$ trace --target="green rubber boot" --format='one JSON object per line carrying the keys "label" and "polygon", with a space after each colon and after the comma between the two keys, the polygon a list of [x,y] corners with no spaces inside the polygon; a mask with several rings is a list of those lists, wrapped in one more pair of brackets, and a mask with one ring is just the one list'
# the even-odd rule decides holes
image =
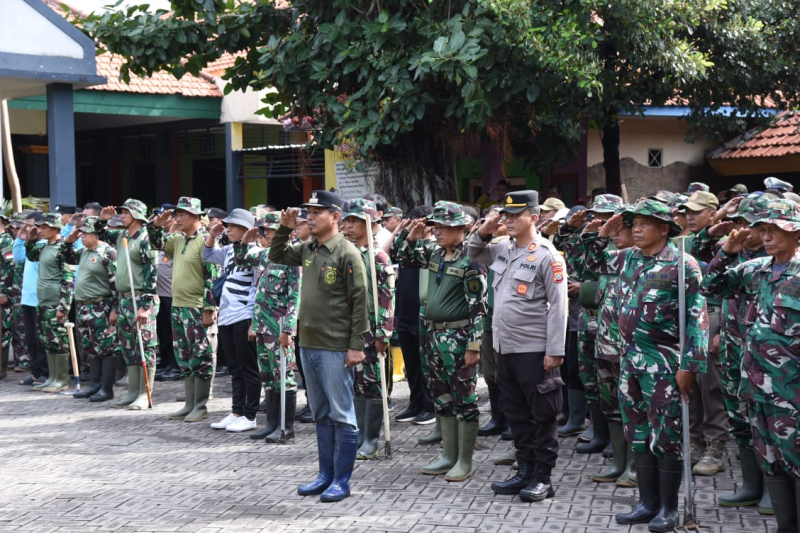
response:
{"label": "green rubber boot", "polygon": [[431,445],[440,443],[442,440],[442,435],[440,417],[436,414],[436,419],[435,426],[430,434],[425,437],[418,438],[418,444],[423,445]]}
{"label": "green rubber boot", "polygon": [[718,497],[718,505],[725,507],[741,507],[757,505],[761,500],[764,493],[764,484],[763,473],[759,466],[753,449],[739,446],[740,462],[740,466],[742,473],[742,483],[739,488],[735,493],[721,496]]}
{"label": "green rubber boot", "polygon": [[459,447],[458,438],[458,420],[454,417],[447,417],[441,416],[439,419],[441,424],[442,442],[442,454],[437,460],[430,464],[421,468],[422,473],[428,475],[434,475],[445,474],[452,468],[453,468],[458,460]]}
{"label": "green rubber boot", "polygon": [[0,379],[4,379],[7,377],[9,354],[9,347],[2,347],[0,350]]}
{"label": "green rubber boot", "polygon": [[610,467],[597,474],[590,476],[590,479],[599,483],[613,483],[622,475],[625,470],[627,459],[627,450],[628,446],[625,440],[621,421],[612,420],[607,421],[613,452],[613,456]]}
{"label": "green rubber boot", "polygon": [[373,459],[379,455],[379,440],[381,429],[384,419],[382,400],[370,399],[366,401],[364,433],[363,444],[357,449],[357,460]]}
{"label": "green rubber boot", "polygon": [[207,404],[211,392],[212,380],[210,379],[203,379],[198,377],[194,377],[194,407],[191,413],[184,418],[184,422],[198,422],[206,418],[207,418]]}
{"label": "green rubber boot", "polygon": [[31,388],[34,390],[40,391],[51,384],[55,378],[55,363],[53,355],[46,351],[47,364],[48,368],[48,378],[43,384],[35,385]]}
{"label": "green rubber boot", "polygon": [[184,377],[185,402],[184,406],[179,410],[168,415],[168,418],[172,420],[182,420],[194,410],[194,379],[192,376]]}
{"label": "green rubber boot", "polygon": [[43,392],[52,393],[60,392],[69,388],[69,366],[70,358],[69,354],[54,354],[55,370],[55,376],[50,385],[41,389]]}
{"label": "green rubber boot", "polygon": [[769,491],[765,483],[762,499],[761,500],[758,505],[758,511],[760,515],[774,516],[775,512],[772,503]]}
{"label": "green rubber boot", "polygon": [[140,386],[140,380],[142,376],[142,370],[140,365],[128,365],[128,389],[126,395],[119,399],[111,403],[111,407],[118,408],[125,408],[137,399]]}
{"label": "green rubber boot", "polygon": [[148,366],[147,369],[146,376],[141,367],[139,367],[142,378],[140,379],[138,393],[136,398],[128,407],[129,410],[140,410],[147,409],[150,405],[147,392],[147,387],[149,386],[152,395],[155,370],[155,366]]}
{"label": "green rubber boot", "polygon": [[458,459],[455,465],[446,473],[445,480],[449,482],[457,482],[464,481],[472,476],[472,461],[479,428],[479,424],[477,421],[471,422],[466,422],[462,420],[458,420],[457,424],[458,438]]}
{"label": "green rubber boot", "polygon": [[633,488],[638,486],[638,482],[635,459],[634,453],[629,444],[626,446],[627,462],[625,470],[616,481],[616,486],[620,487]]}

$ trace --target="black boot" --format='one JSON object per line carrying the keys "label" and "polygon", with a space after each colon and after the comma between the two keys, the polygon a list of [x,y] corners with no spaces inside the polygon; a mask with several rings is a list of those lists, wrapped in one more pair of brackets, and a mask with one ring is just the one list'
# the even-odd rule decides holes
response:
{"label": "black boot", "polygon": [[506,426],[508,427],[503,431],[501,436],[501,440],[506,441],[513,441],[513,437],[510,426]]}
{"label": "black boot", "polygon": [[108,355],[103,357],[99,361],[101,365],[100,389],[88,399],[91,402],[102,402],[110,400],[114,398],[113,386],[116,380],[117,364],[117,359],[116,355]]}
{"label": "black boot", "polygon": [[667,459],[658,458],[658,467],[660,508],[657,514],[649,523],[648,527],[651,532],[663,533],[674,530],[678,522],[679,517],[678,506],[679,494],[682,477],[683,460],[671,458]]}
{"label": "black boot", "polygon": [[636,453],[635,460],[638,480],[639,502],[630,513],[615,515],[615,521],[620,524],[635,524],[648,523],[658,514],[660,502],[659,495],[659,476],[657,459],[652,453]]}
{"label": "black boot", "polygon": [[764,478],[771,497],[776,520],[778,526],[777,533],[797,533],[798,529],[798,515],[796,490],[798,489],[796,480],[782,469],[777,474],[772,476],[765,474]]}
{"label": "black boot", "polygon": [[102,362],[101,358],[95,357],[89,358],[90,374],[90,381],[89,386],[85,389],[75,393],[72,398],[84,399],[88,398],[97,393],[101,388],[101,384]]}
{"label": "black boot", "polygon": [[266,406],[265,413],[267,418],[266,423],[264,428],[258,431],[252,433],[248,436],[254,440],[263,439],[270,435],[278,428],[280,432],[280,395],[271,390],[266,392],[265,397]]}
{"label": "black boot", "polygon": [[536,464],[530,483],[519,492],[519,496],[522,501],[529,502],[538,502],[548,498],[553,498],[555,495],[555,490],[551,483],[550,477],[551,469],[540,464]]}
{"label": "black boot", "polygon": [[285,402],[285,433],[282,439],[280,423],[280,392],[277,393],[278,411],[278,425],[274,431],[265,437],[266,443],[285,443],[294,439],[295,433],[293,428],[296,410],[296,392],[287,390]]}
{"label": "black boot", "polygon": [[492,483],[491,488],[495,494],[508,495],[516,495],[530,484],[533,473],[533,463],[516,458],[519,466],[516,475],[505,481]]}
{"label": "black boot", "polygon": [[489,436],[500,435],[505,431],[508,426],[508,422],[501,408],[499,397],[499,387],[495,384],[488,384],[490,406],[491,412],[491,418],[488,423],[478,430],[478,436]]}
{"label": "black boot", "polygon": [[594,429],[592,438],[590,442],[584,444],[580,444],[575,447],[575,452],[583,454],[601,453],[610,443],[610,436],[607,421],[602,411],[598,402],[590,402],[591,415]]}

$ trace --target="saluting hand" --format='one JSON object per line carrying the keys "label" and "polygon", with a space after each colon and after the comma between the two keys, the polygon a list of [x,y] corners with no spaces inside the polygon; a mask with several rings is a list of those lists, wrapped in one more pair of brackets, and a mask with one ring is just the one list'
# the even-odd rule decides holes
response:
{"label": "saluting hand", "polygon": [[34,226],[30,226],[27,235],[27,240],[29,241],[33,241],[33,242],[37,241],[39,237],[38,232],[39,234],[38,227]]}
{"label": "saluting hand", "polygon": [[29,233],[30,226],[26,224],[20,227],[17,233],[17,238],[21,239],[22,240],[27,240]]}
{"label": "saluting hand", "polygon": [[588,211],[584,210],[573,213],[567,221],[567,223],[570,227],[577,228],[583,225],[586,221],[588,215]]}
{"label": "saluting hand", "polygon": [[709,227],[707,231],[710,236],[715,237],[721,237],[730,233],[734,229],[735,225],[734,223],[729,221],[725,221],[714,225]]}
{"label": "saluting hand", "polygon": [[486,218],[484,222],[480,227],[478,231],[480,236],[484,238],[494,234],[499,228],[501,226],[502,214],[498,213],[490,213]]}
{"label": "saluting hand", "polygon": [[259,231],[258,228],[253,228],[247,231],[246,231],[241,240],[241,244],[248,244],[256,241],[259,235]]}
{"label": "saluting hand", "polygon": [[77,228],[72,230],[70,234],[65,238],[65,242],[66,242],[71,244],[76,242],[80,236],[80,232]]}
{"label": "saluting hand", "polygon": [[600,219],[596,219],[586,224],[581,232],[581,234],[594,232],[598,232],[604,223],[604,221]]}
{"label": "saluting hand", "polygon": [[170,210],[165,210],[154,218],[154,222],[155,226],[160,227],[165,227],[170,224],[172,211]]}
{"label": "saluting hand", "polygon": [[426,225],[426,218],[420,218],[413,221],[406,241],[412,242],[416,241],[420,239],[424,236]]}
{"label": "saluting hand", "polygon": [[560,226],[560,220],[550,220],[545,223],[541,230],[541,233],[548,236],[551,236],[556,234]]}
{"label": "saluting hand", "polygon": [[208,227],[209,235],[215,239],[222,235],[225,230],[224,226],[218,221],[216,221]]}
{"label": "saluting hand", "polygon": [[294,229],[297,227],[297,223],[298,209],[289,208],[281,211],[280,221],[281,225],[286,227],[290,229]]}
{"label": "saluting hand", "polygon": [[735,197],[728,202],[720,209],[719,209],[715,215],[715,220],[720,220],[724,219],[727,215],[735,213],[738,209],[738,207],[743,197]]}
{"label": "saluting hand", "polygon": [[100,217],[104,220],[109,220],[115,216],[116,214],[116,207],[114,206],[109,206],[105,207],[101,210]]}
{"label": "saluting hand", "polygon": [[722,250],[729,255],[735,255],[741,253],[744,249],[746,240],[751,234],[752,230],[748,228],[744,228],[739,230],[735,230],[731,232],[728,238],[723,245]]}
{"label": "saluting hand", "polygon": [[621,213],[614,215],[603,224],[599,231],[599,237],[606,238],[610,237],[616,234],[621,228],[623,224],[623,219]]}

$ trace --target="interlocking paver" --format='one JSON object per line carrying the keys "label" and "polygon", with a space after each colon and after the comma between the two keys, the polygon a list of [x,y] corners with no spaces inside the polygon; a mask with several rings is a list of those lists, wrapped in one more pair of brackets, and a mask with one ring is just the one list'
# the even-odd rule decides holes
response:
{"label": "interlocking paver", "polygon": [[[153,409],[135,413],[60,395],[31,392],[7,378],[0,385],[0,532],[165,532],[204,533],[280,531],[306,533],[318,531],[379,532],[476,532],[557,531],[566,533],[647,532],[646,526],[619,527],[612,515],[630,510],[637,491],[589,481],[586,476],[603,468],[606,462],[597,454],[588,457],[571,452],[576,440],[565,439],[553,477],[558,490],[556,498],[536,504],[522,503],[518,497],[492,495],[490,481],[508,478],[512,469],[493,465],[492,458],[506,453],[509,445],[495,437],[478,439],[484,448],[475,452],[475,475],[465,483],[453,484],[419,473],[420,466],[436,458],[439,448],[418,445],[416,440],[430,431],[432,426],[391,423],[393,458],[357,463],[352,479],[352,496],[339,504],[321,504],[317,498],[296,495],[297,485],[316,476],[316,447],[313,425],[298,424],[295,445],[277,446],[253,441],[247,436],[211,430],[207,423],[223,416],[230,406],[230,383],[219,379],[210,406],[211,420],[193,424],[167,420],[166,415],[177,408],[173,397],[183,388],[177,383],[156,383]],[[762,533],[776,530],[774,519],[760,516],[755,509],[723,509],[715,506],[716,496],[733,490],[741,481],[732,443],[727,450],[726,471],[712,478],[697,478],[697,515],[712,531],[730,533]],[[406,383],[397,383],[393,395],[398,411],[404,408],[408,393]]]}

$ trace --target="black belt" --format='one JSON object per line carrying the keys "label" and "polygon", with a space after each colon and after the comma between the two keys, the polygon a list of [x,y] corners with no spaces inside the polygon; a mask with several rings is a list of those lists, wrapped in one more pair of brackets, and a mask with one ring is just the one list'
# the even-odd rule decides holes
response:
{"label": "black belt", "polygon": [[707,306],[707,311],[709,314],[713,313],[717,313],[721,312],[721,307],[719,306]]}
{"label": "black belt", "polygon": [[457,321],[433,322],[433,330],[455,329],[459,328],[464,327],[470,324],[470,319],[465,319]]}

